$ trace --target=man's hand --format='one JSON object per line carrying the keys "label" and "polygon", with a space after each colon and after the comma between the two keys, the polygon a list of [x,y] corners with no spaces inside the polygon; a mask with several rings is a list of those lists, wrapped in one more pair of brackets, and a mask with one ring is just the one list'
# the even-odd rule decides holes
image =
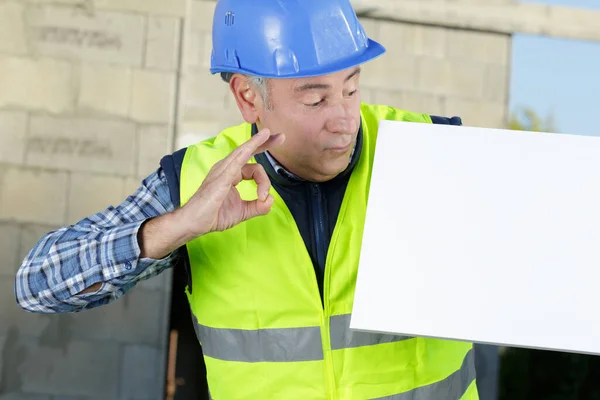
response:
{"label": "man's hand", "polygon": [[[213,231],[222,231],[233,227],[246,220],[268,213],[273,203],[273,198],[269,193],[271,183],[263,167],[259,164],[247,164],[252,157],[282,143],[285,138],[281,135],[271,135],[267,129],[263,129],[246,142],[233,151],[229,156],[214,165],[198,190],[179,212],[188,228],[190,236],[194,238]],[[242,180],[254,180],[257,184],[257,200],[251,201],[242,201],[236,187]]]}
{"label": "man's hand", "polygon": [[[213,166],[197,191],[184,206],[174,212],[148,221],[141,227],[138,237],[141,253],[140,258],[161,259],[179,247],[192,240],[209,232],[226,230],[235,226],[242,222],[269,212],[274,200],[269,193],[271,183],[261,164],[248,164],[252,157],[282,143],[285,139],[283,135],[271,135],[268,129],[263,129],[236,149],[228,156]],[[253,201],[242,201],[236,187],[243,180],[254,180],[257,184],[257,199]]]}

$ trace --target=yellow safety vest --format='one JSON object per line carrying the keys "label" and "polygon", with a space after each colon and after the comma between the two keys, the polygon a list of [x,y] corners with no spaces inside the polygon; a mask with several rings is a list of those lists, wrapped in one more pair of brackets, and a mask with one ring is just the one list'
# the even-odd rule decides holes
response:
{"label": "yellow safety vest", "polygon": [[[269,215],[250,220],[226,231],[207,234],[187,244],[192,274],[192,291],[187,293],[199,339],[202,345],[211,395],[215,400],[248,399],[315,400],[354,399],[441,400],[478,399],[475,378],[473,346],[469,343],[413,337],[354,332],[349,329],[378,124],[381,119],[431,123],[429,115],[412,113],[388,107],[363,104],[361,108],[363,135],[363,151],[351,175],[328,250],[324,282],[324,305],[321,300],[313,265],[293,217],[278,193],[271,189],[275,202]],[[215,138],[201,142],[187,149],[182,166],[180,193],[182,205],[196,192],[212,166],[251,137],[251,124],[242,124],[225,130]],[[237,188],[244,200],[256,199],[256,183],[244,180]]]}

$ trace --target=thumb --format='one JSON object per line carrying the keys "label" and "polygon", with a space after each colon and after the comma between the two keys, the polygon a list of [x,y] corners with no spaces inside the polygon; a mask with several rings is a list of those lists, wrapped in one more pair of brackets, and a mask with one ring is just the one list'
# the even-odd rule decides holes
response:
{"label": "thumb", "polygon": [[255,217],[264,215],[268,214],[274,202],[274,199],[272,195],[268,195],[265,201],[258,200],[244,202],[244,221]]}

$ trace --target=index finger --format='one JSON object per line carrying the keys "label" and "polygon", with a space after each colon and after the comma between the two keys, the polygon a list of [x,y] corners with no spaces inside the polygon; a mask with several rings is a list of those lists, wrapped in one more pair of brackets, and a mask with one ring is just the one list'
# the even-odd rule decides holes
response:
{"label": "index finger", "polygon": [[282,134],[271,135],[270,130],[266,129],[263,129],[237,148],[232,155],[232,163],[235,163],[237,167],[241,168],[250,161],[250,160],[254,155],[262,153],[275,146],[283,143],[284,137]]}

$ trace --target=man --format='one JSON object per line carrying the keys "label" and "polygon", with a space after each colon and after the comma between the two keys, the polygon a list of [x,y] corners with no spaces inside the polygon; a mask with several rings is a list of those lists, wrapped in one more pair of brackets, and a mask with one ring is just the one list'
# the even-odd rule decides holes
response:
{"label": "man", "polygon": [[447,119],[361,103],[359,87],[360,65],[385,53],[384,47],[367,37],[348,0],[264,0],[260,1],[220,0],[215,8],[211,73],[219,73],[229,85],[245,123],[163,159],[160,168],[145,180],[136,193],[118,206],[46,235],[25,259],[16,277],[16,296],[21,307],[32,312],[73,312],[99,306],[119,298],[138,282],[159,274],[183,258],[189,270],[187,294],[205,357],[210,391],[214,399],[477,399],[472,344],[458,342],[353,332],[349,325],[378,121],[388,119],[428,123],[460,124],[459,118]]}

